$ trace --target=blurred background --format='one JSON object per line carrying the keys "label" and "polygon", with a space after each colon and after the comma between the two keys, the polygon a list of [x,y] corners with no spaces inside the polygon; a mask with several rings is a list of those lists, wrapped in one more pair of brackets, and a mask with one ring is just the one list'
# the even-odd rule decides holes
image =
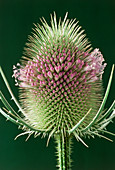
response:
{"label": "blurred background", "polygon": [[[107,65],[103,78],[104,84],[104,88],[106,87],[110,73],[112,65],[115,61],[115,0],[11,0],[0,0],[0,63],[15,95],[18,100],[18,88],[14,84],[14,79],[12,79],[12,66],[19,62],[23,52],[23,49],[27,40],[28,35],[32,32],[33,23],[40,23],[39,17],[40,19],[43,15],[50,24],[50,15],[54,10],[57,14],[57,18],[61,17],[64,18],[66,12],[69,12],[68,19],[76,18],[80,21],[79,23],[85,31],[89,40],[92,44],[93,48],[98,47],[103,54]],[[54,140],[52,138],[47,148],[46,146],[46,139],[42,139],[39,137],[35,139],[32,137],[25,143],[26,136],[22,136],[15,141],[14,137],[23,131],[18,130],[17,126],[7,121],[4,117],[0,115],[0,170],[55,170],[56,160],[56,153]],[[73,163],[73,170],[115,170],[115,142],[112,143],[108,141],[96,137],[95,139],[85,139],[85,142],[90,146],[87,148],[80,143],[73,139],[72,155]],[[106,107],[110,107],[109,106],[115,98],[115,73],[114,78],[112,84],[111,90]],[[10,96],[0,76],[0,88],[11,104],[15,108],[14,103],[10,100]],[[115,133],[115,121],[108,126],[108,130]],[[115,141],[115,137],[107,135],[109,137]],[[1,102],[0,106],[2,106]]]}

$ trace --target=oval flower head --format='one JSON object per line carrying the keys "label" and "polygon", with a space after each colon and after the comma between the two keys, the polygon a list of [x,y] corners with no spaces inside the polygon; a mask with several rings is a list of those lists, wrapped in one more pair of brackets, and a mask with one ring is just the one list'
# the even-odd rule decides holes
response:
{"label": "oval flower head", "polygon": [[[13,77],[15,77],[16,85],[20,87],[20,100],[21,108],[13,96],[13,98],[23,115],[23,118],[20,117],[11,110],[12,115],[8,115],[11,120],[20,125],[25,132],[21,135],[28,133],[30,137],[33,132],[35,137],[42,132],[44,136],[48,134],[48,142],[51,136],[54,136],[58,144],[57,148],[59,169],[70,169],[70,145],[72,136],[75,136],[77,140],[82,142],[86,146],[87,146],[81,137],[92,137],[96,136],[107,138],[100,134],[104,132],[109,133],[105,128],[114,116],[115,114],[111,114],[115,105],[115,101],[106,113],[104,110],[104,106],[110,89],[114,66],[113,66],[106,92],[104,98],[102,94],[103,89],[102,84],[102,76],[106,65],[103,56],[98,48],[92,49],[91,45],[83,32],[84,32],[75,20],[71,20],[67,19],[67,13],[63,21],[61,21],[61,17],[57,23],[55,12],[53,18],[51,15],[51,26],[48,25],[44,18],[42,20],[42,26],[38,24],[36,25],[33,33],[29,38],[25,48],[24,57],[23,55],[21,63],[14,67]],[[2,110],[1,110],[2,114],[7,114]],[[2,70],[1,72],[3,76]]]}

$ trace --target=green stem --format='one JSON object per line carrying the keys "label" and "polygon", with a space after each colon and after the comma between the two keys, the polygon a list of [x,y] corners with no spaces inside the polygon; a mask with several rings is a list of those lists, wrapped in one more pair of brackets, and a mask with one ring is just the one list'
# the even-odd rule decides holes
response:
{"label": "green stem", "polygon": [[71,161],[70,157],[71,151],[71,136],[68,136],[64,137],[61,135],[56,135],[55,138],[56,139],[57,147],[56,146],[57,150],[58,162],[57,168],[58,166],[59,170],[70,170],[71,168]]}

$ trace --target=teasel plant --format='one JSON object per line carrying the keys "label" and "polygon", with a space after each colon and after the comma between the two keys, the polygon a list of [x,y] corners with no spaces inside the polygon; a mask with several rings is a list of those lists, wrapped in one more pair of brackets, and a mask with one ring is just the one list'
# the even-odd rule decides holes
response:
{"label": "teasel plant", "polygon": [[32,134],[35,138],[39,136],[47,137],[47,146],[51,137],[56,141],[57,157],[57,168],[60,170],[71,170],[71,150],[72,138],[74,137],[81,142],[87,147],[88,147],[84,140],[87,136],[88,138],[97,136],[113,141],[103,134],[110,134],[115,136],[113,133],[108,131],[106,127],[112,121],[115,116],[115,99],[109,109],[105,109],[105,105],[110,89],[114,70],[114,66],[113,64],[105,94],[103,89],[102,78],[106,64],[102,55],[98,48],[93,49],[84,32],[78,24],[77,19],[68,19],[66,14],[62,22],[61,17],[57,23],[55,11],[51,18],[51,23],[50,27],[44,18],[41,19],[42,25],[36,24],[31,35],[28,38],[21,61],[15,66],[13,66],[13,76],[15,79],[15,85],[19,87],[19,103],[13,93],[1,67],[0,70],[1,75],[14,103],[15,103],[19,111],[17,113],[9,103],[1,91],[0,92],[0,98],[5,107],[0,107],[0,113],[8,120],[15,124],[25,132],[19,134],[16,138],[23,135],[27,135],[27,141]]}

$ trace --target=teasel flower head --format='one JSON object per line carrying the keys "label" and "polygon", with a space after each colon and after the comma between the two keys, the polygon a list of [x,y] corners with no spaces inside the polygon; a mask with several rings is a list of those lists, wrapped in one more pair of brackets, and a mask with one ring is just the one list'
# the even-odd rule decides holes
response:
{"label": "teasel flower head", "polygon": [[[105,113],[104,108],[105,102],[107,97],[111,82],[113,72],[113,68],[105,96],[103,97],[102,77],[106,64],[104,60],[103,56],[98,48],[93,49],[84,32],[75,20],[71,20],[67,19],[67,13],[63,21],[61,21],[61,17],[57,23],[55,12],[53,17],[51,14],[51,26],[48,25],[44,18],[41,19],[42,25],[36,24],[32,35],[28,39],[20,65],[19,63],[15,66],[13,66],[13,77],[15,77],[15,81],[17,86],[19,86],[20,93],[19,97],[22,110],[23,114],[24,129],[28,134],[32,134],[34,132],[38,134],[43,132],[44,135],[48,134],[49,138],[54,135],[60,134],[64,137],[72,134],[79,140],[84,143],[81,137],[99,135],[97,136],[104,137],[99,133],[107,132],[105,128],[114,116],[115,114],[111,115],[108,119],[108,117],[113,110],[115,103],[115,101],[109,111]],[[19,122],[22,121],[21,117]],[[22,126],[23,122],[21,122]]]}

